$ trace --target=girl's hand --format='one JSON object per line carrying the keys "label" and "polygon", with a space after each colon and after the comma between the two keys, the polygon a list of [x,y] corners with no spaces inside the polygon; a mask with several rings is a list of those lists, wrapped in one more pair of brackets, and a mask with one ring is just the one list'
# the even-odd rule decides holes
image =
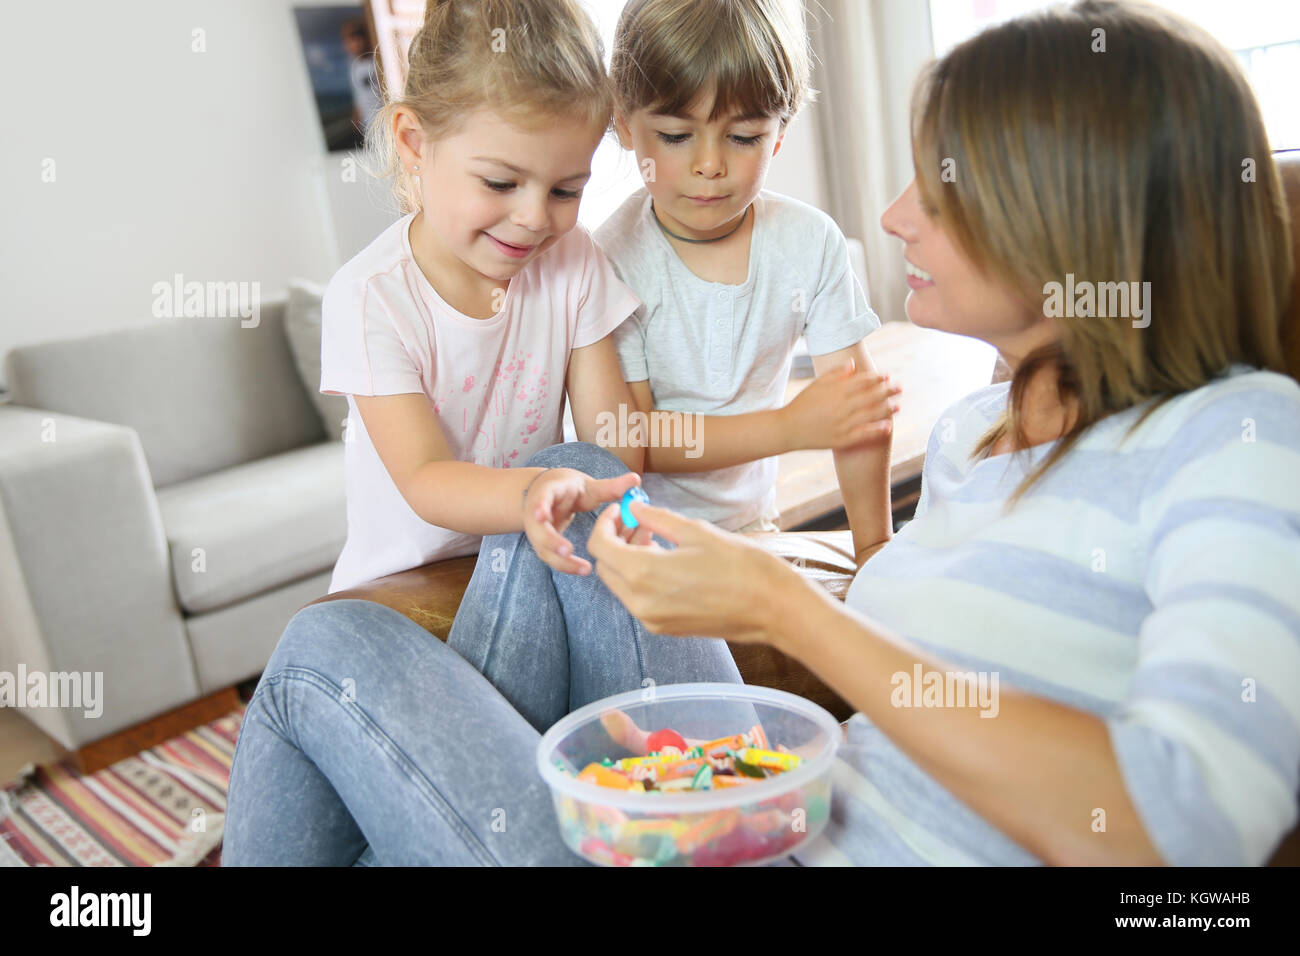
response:
{"label": "girl's hand", "polygon": [[[630,505],[638,523],[637,534],[629,541],[623,536],[618,506],[607,508],[597,520],[587,545],[597,564],[597,575],[637,618],[652,632],[681,636],[716,636],[739,641],[772,642],[780,608],[779,592],[792,575],[796,584],[801,584],[797,572],[759,546],[704,522],[686,518],[673,512],[637,502]],[[678,546],[673,550],[663,548],[648,537],[652,533]]]}
{"label": "girl's hand", "polygon": [[[628,488],[640,484],[640,475],[630,472],[613,479],[595,479],[576,469],[554,468],[539,475],[533,481],[524,499],[524,531],[541,560],[552,568],[566,573],[588,575],[592,569],[590,562],[573,555],[573,547],[563,534],[575,514],[593,510],[604,502],[619,499]],[[617,531],[626,541],[632,537],[631,531],[623,529],[620,522]],[[641,540],[649,540],[649,532],[643,532]]]}
{"label": "girl's hand", "polygon": [[783,410],[792,449],[846,449],[882,439],[891,432],[893,416],[899,405],[891,399],[901,391],[901,386],[892,384],[887,375],[856,371],[851,361],[842,366],[819,376],[802,390]]}

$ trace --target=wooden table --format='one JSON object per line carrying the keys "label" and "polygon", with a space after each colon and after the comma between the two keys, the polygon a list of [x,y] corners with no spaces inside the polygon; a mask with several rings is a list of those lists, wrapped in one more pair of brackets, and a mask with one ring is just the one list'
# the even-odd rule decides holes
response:
{"label": "wooden table", "polygon": [[[956,400],[991,382],[997,357],[995,349],[981,340],[920,328],[906,321],[888,322],[866,339],[867,348],[877,369],[888,373],[903,389],[899,396],[900,408],[894,419],[891,482],[895,489],[920,475],[930,434],[940,415]],[[782,529],[791,529],[834,512],[843,506],[831,450],[790,452],[779,457],[777,503]],[[787,403],[811,382],[810,378],[791,379],[786,392]]]}

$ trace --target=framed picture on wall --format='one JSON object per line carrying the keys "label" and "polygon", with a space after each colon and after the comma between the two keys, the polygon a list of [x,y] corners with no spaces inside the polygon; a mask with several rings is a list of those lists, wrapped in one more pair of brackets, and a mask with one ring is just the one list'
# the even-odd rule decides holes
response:
{"label": "framed picture on wall", "polygon": [[362,4],[321,6],[294,6],[293,11],[328,153],[364,147],[365,130],[382,103],[379,65],[374,34],[370,19]]}

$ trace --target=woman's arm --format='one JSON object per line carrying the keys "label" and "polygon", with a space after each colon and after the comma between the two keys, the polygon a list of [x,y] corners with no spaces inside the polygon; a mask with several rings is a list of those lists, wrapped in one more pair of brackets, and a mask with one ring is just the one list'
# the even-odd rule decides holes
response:
{"label": "woman's arm", "polygon": [[[857,567],[861,566],[892,538],[890,464],[892,424],[889,418],[883,423],[890,426],[869,441],[852,447],[834,449],[834,460],[837,476],[852,537]],[[873,376],[878,374],[862,340],[847,349],[812,357],[816,375],[821,376],[841,367],[851,358],[857,370]],[[901,387],[892,385],[891,396],[901,391]],[[897,411],[897,403],[891,401],[890,411]]]}
{"label": "woman's arm", "polygon": [[[618,508],[606,509],[588,542],[601,579],[652,632],[681,635],[710,634],[733,640],[766,642],[802,662],[879,727],[903,751],[952,794],[1034,854],[1053,864],[1158,864],[1162,862],[1130,800],[1103,721],[1069,707],[1009,689],[998,694],[996,718],[984,718],[977,707],[903,708],[891,705],[895,674],[913,675],[917,663],[925,670],[955,671],[851,611],[763,548],[705,524],[638,503],[632,506],[641,527],[677,545],[674,550],[628,544],[618,534]],[[1105,831],[1092,830],[1096,807],[1105,810]]]}

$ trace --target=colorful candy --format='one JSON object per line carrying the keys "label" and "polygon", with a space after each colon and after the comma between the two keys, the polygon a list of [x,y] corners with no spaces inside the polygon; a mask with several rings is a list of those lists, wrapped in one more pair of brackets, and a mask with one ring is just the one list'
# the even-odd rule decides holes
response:
{"label": "colorful candy", "polygon": [[[615,866],[714,866],[757,861],[781,856],[803,840],[809,823],[823,823],[830,807],[813,785],[729,808],[660,815],[642,810],[621,810],[566,796],[560,805],[561,824],[569,844],[593,862]],[[650,752],[641,755],[588,763],[576,776],[581,781],[630,793],[687,793],[748,787],[801,766],[802,759],[781,745],[773,748],[759,725],[746,732],[695,744],[673,729],[664,728],[642,738]]]}
{"label": "colorful candy", "polygon": [[674,730],[665,728],[650,734],[646,742],[647,749],[651,752],[659,752],[670,746],[675,748],[681,753],[685,753],[688,748],[684,738]]}
{"label": "colorful candy", "polygon": [[741,785],[794,769],[802,759],[791,752],[766,749],[767,739],[759,725],[746,732],[688,747],[685,739],[673,729],[663,729],[648,735],[647,744],[653,751],[643,756],[622,758],[616,761],[608,758],[588,764],[577,776],[580,780],[615,789],[651,792],[691,790],[709,790]]}

